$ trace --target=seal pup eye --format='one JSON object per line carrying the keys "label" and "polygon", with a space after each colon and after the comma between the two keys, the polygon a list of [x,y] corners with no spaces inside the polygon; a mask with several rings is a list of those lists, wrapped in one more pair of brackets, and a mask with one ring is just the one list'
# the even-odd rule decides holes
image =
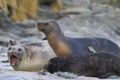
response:
{"label": "seal pup eye", "polygon": [[19,48],[18,51],[22,51],[23,50]]}

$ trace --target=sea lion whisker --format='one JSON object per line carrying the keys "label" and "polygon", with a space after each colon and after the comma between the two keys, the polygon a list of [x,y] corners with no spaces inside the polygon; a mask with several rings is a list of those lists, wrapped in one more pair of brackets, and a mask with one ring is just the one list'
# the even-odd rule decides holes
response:
{"label": "sea lion whisker", "polygon": [[36,22],[35,26],[37,29],[37,31],[39,31],[39,27],[37,23]]}

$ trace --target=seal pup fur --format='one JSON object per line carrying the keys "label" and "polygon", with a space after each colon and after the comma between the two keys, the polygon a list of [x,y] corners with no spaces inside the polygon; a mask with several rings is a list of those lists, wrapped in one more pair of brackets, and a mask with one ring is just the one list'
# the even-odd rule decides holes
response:
{"label": "seal pup fur", "polygon": [[8,53],[8,59],[10,63],[10,64],[13,68],[14,70],[19,71],[39,71],[44,69],[44,66],[47,62],[48,64],[49,59],[50,59],[56,56],[55,54],[46,41],[37,42],[24,44],[18,44],[14,41],[11,41],[10,39],[7,55]]}
{"label": "seal pup fur", "polygon": [[104,78],[108,77],[112,75],[115,75],[120,76],[120,57],[117,56],[112,54],[103,53],[99,53],[97,54],[89,54],[85,56],[78,56],[74,55],[65,57],[57,57],[53,58],[49,61],[47,65],[45,65],[45,69],[49,72],[51,73],[58,72],[69,72],[74,73],[80,76],[96,77],[100,78]]}
{"label": "seal pup fur", "polygon": [[36,25],[38,30],[42,32],[46,35],[46,38],[44,39],[47,39],[49,44],[56,54],[58,56],[63,56],[72,55],[70,54],[75,55],[86,55],[90,53],[108,53],[113,54],[120,55],[120,49],[118,45],[112,41],[111,41],[107,39],[95,37],[91,37],[79,38],[72,38],[64,35],[64,34],[59,25],[56,21],[46,21],[42,22],[37,22]]}

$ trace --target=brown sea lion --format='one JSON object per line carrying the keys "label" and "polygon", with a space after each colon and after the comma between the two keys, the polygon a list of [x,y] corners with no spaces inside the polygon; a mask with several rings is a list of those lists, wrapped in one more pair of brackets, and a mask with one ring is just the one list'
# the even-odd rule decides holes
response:
{"label": "brown sea lion", "polygon": [[97,54],[89,54],[85,56],[75,56],[75,55],[64,57],[57,57],[53,58],[49,61],[47,65],[45,65],[45,69],[49,72],[51,73],[58,72],[69,72],[74,73],[80,76],[86,76],[93,77],[104,78],[108,77],[112,75],[115,75],[120,76],[120,57],[117,56],[112,54],[103,53],[99,53]]}
{"label": "brown sea lion", "polygon": [[43,69],[43,67],[49,60],[50,59],[56,56],[52,49],[50,48],[46,41],[37,42],[33,43],[21,44],[16,44],[16,42],[12,41],[10,41],[8,49],[8,58],[11,66],[17,71],[39,71]]}
{"label": "brown sea lion", "polygon": [[85,55],[91,53],[108,53],[113,54],[120,55],[120,49],[118,45],[111,41],[107,39],[94,37],[78,38],[73,38],[65,36],[59,25],[56,21],[47,21],[45,22],[38,22],[36,23],[37,27],[38,30],[43,32],[46,36],[46,38],[48,41],[50,45],[56,54],[56,55],[60,56],[64,56],[72,54],[77,55]]}

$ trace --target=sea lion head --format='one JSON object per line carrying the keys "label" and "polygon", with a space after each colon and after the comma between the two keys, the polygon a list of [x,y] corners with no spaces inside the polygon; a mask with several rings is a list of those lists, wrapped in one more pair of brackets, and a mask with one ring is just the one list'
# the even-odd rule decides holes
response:
{"label": "sea lion head", "polygon": [[44,67],[48,72],[52,73],[60,71],[65,72],[66,70],[66,69],[65,65],[66,67],[65,62],[65,58],[59,57],[55,57],[51,59],[50,59],[47,65],[44,66]]}
{"label": "sea lion head", "polygon": [[46,34],[48,34],[52,32],[56,32],[57,33],[61,32],[61,30],[59,24],[55,21],[45,21],[43,22],[37,22],[36,26],[37,24],[37,28],[40,32],[41,31]]}

